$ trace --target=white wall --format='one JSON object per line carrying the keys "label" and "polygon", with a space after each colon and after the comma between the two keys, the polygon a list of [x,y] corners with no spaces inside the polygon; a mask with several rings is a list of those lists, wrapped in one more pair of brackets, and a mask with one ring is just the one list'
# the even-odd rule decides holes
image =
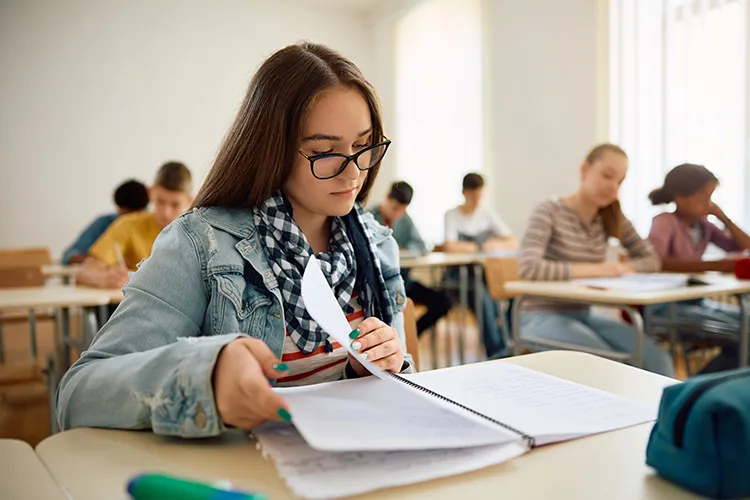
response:
{"label": "white wall", "polygon": [[543,0],[487,0],[486,31],[487,39],[489,117],[486,122],[487,152],[487,171],[491,173],[494,206],[516,233],[522,233],[532,208],[543,199],[572,192],[577,186],[579,165],[590,148],[606,136],[606,81],[601,82],[608,69],[600,47],[606,47],[605,34],[606,16],[601,15],[602,0],[567,0],[563,2]]}
{"label": "white wall", "polygon": [[361,11],[351,10],[352,2],[312,2],[305,0],[222,0],[214,3],[203,0],[131,0],[124,2],[93,0],[8,0],[0,3],[0,238],[0,247],[36,245],[50,246],[57,255],[95,215],[112,210],[111,192],[125,178],[134,177],[148,183],[161,163],[172,158],[186,162],[199,183],[207,171],[221,139],[231,121],[252,73],[266,56],[285,45],[304,39],[328,44],[352,59],[368,76],[374,71],[372,34]]}
{"label": "white wall", "polygon": [[[590,148],[607,137],[607,31],[606,0],[566,0],[562,2],[546,0],[484,0],[484,139],[484,172],[487,178],[486,203],[497,210],[517,234],[522,234],[530,212],[537,203],[551,196],[567,194],[577,188],[579,164]],[[374,81],[383,100],[387,129],[397,130],[393,121],[395,117],[394,57],[393,32],[400,16],[419,1],[404,0],[398,10],[392,5],[376,10],[371,19],[376,47]],[[396,177],[395,160],[398,154],[398,137],[392,131],[394,143],[372,196],[377,200]],[[442,214],[436,214],[434,224],[443,226]]]}

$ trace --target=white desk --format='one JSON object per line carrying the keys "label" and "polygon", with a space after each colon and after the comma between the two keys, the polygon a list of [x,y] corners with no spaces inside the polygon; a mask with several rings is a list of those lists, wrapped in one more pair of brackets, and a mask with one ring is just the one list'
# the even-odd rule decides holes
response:
{"label": "white desk", "polygon": [[740,335],[740,366],[748,366],[748,347],[750,340],[750,308],[747,303],[747,294],[750,294],[750,280],[741,280],[731,277],[726,277],[704,286],[687,286],[668,290],[649,292],[629,292],[594,289],[582,286],[572,282],[543,282],[521,281],[505,283],[505,289],[517,295],[514,306],[512,324],[515,354],[519,353],[522,346],[519,316],[523,302],[528,298],[538,298],[605,306],[614,306],[627,312],[633,320],[633,325],[639,333],[636,344],[634,359],[637,366],[642,366],[642,359],[644,332],[644,320],[639,310],[630,306],[646,306],[720,296],[734,295],[738,297],[742,312]]}
{"label": "white desk", "polygon": [[75,278],[80,273],[83,268],[81,265],[71,265],[71,266],[56,264],[51,265],[46,265],[41,267],[42,274],[46,278],[61,278],[65,283],[69,282],[71,278]]}
{"label": "white desk", "polygon": [[0,498],[4,499],[65,500],[65,496],[31,447],[26,443],[21,441],[8,439],[0,439]]}
{"label": "white desk", "polygon": [[[639,426],[536,449],[530,453],[506,463],[469,473],[412,485],[379,491],[358,497],[362,499],[447,500],[466,498],[546,499],[551,498],[627,500],[640,499],[683,499],[698,498],[656,477],[645,464],[645,449],[652,424]],[[148,432],[112,431],[97,429],[76,429],[50,437],[37,446],[37,453],[56,479],[78,500],[98,500],[102,498],[117,498],[129,478],[142,471],[158,470],[206,481],[227,479],[238,487],[265,493],[273,500],[294,498],[277,475],[273,463],[263,459],[252,441],[239,431],[209,440],[183,440],[158,437]],[[675,382],[670,379],[598,357],[576,352],[545,352],[498,361],[517,364],[651,404],[659,402],[663,387]],[[461,370],[461,366],[448,369]]]}

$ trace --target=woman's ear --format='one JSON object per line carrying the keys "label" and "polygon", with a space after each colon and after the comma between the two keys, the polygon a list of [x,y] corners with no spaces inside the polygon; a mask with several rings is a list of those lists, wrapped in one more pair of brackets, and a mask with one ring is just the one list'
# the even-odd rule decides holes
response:
{"label": "woman's ear", "polygon": [[590,170],[591,166],[589,163],[584,161],[581,165],[580,168],[580,177],[582,181],[584,177],[585,177],[589,170]]}

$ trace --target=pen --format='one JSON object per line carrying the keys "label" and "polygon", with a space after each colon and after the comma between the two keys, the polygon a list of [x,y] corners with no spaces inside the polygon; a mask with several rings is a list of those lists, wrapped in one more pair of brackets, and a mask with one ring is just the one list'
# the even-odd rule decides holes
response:
{"label": "pen", "polygon": [[127,491],[134,500],[268,500],[265,495],[257,494],[235,490],[221,489],[205,484],[160,474],[145,474],[134,477],[130,480],[127,487]]}
{"label": "pen", "polygon": [[118,243],[115,242],[113,246],[118,262],[119,265],[121,269],[126,270],[127,268],[123,255],[119,246]]}

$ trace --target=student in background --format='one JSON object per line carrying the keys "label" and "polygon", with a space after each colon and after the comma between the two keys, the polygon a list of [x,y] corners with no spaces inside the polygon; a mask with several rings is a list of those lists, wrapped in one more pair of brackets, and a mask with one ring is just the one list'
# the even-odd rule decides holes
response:
{"label": "student in background", "polygon": [[143,211],[124,215],[116,219],[98,240],[92,245],[84,262],[84,269],[76,278],[80,284],[105,288],[121,288],[128,279],[128,271],[134,271],[138,263],[149,256],[155,239],[164,228],[188,208],[192,199],[192,177],[186,166],[177,162],[168,162],[159,169],[153,185],[149,190],[149,197],[153,211]]}
{"label": "student in background", "polygon": [[[675,212],[665,212],[654,217],[649,239],[661,257],[663,270],[679,272],[697,272],[710,271],[733,272],[735,260],[730,258],[717,261],[703,261],[703,255],[710,242],[728,253],[750,250],[750,237],[729,218],[711,199],[719,183],[715,175],[703,166],[691,164],[684,164],[674,168],[667,174],[663,186],[651,192],[649,197],[653,205],[675,204]],[[714,215],[727,229],[720,229],[708,220],[708,215]]]}
{"label": "student in background", "polygon": [[118,209],[118,213],[107,214],[100,216],[88,225],[72,245],[65,250],[61,259],[62,264],[67,265],[82,264],[86,258],[90,248],[115,220],[119,216],[143,210],[148,206],[148,188],[141,182],[134,180],[129,180],[118,186],[114,193],[114,202]]}
{"label": "student in background", "polygon": [[352,329],[351,346],[385,372],[413,372],[404,348],[403,313],[405,293],[398,267],[398,248],[390,232],[362,208],[390,142],[385,136],[375,91],[354,64],[327,47],[306,42],[283,48],[263,63],[251,81],[246,96],[190,212],[170,224],[158,237],[151,257],[135,272],[124,290],[124,300],[87,350],[62,378],[57,394],[56,412],[62,429],[82,426],[150,430],[157,434],[196,438],[217,435],[232,427],[251,429],[269,420],[291,420],[287,405],[271,386],[294,386],[366,376],[370,373],[343,346],[331,339],[309,315],[300,297],[303,272],[314,255]]}
{"label": "student in background", "polygon": [[[481,204],[484,191],[484,179],[480,174],[470,173],[463,178],[462,191],[465,200],[464,204],[448,211],[445,215],[445,238],[444,251],[451,253],[474,253],[516,249],[518,243],[509,228],[499,216]],[[479,293],[482,301],[482,326],[483,340],[488,358],[495,358],[506,354],[506,347],[498,323],[499,313],[497,304],[493,299],[484,283],[478,291],[474,286],[475,280],[471,279],[468,298],[470,303],[475,303],[475,294]],[[458,276],[456,269],[450,269],[447,275],[449,280],[457,282]],[[510,313],[504,320],[510,324]]]}
{"label": "student in background", "polygon": [[[382,203],[371,210],[377,221],[393,230],[393,236],[398,245],[402,249],[420,254],[429,252],[419,232],[407,212],[407,208],[413,199],[413,187],[404,181],[399,181],[392,184],[390,191]],[[440,291],[427,287],[416,281],[410,279],[408,270],[402,269],[401,274],[404,279],[407,297],[411,298],[415,303],[426,307],[427,311],[417,320],[417,330],[419,335],[433,327],[441,317],[448,313],[452,307],[452,301],[448,295]]]}
{"label": "student in background", "polygon": [[[712,196],[719,182],[715,175],[703,166],[691,164],[683,164],[672,169],[666,176],[663,186],[651,192],[649,198],[654,205],[675,203],[675,210],[657,215],[653,220],[649,240],[661,258],[664,270],[679,272],[697,272],[710,271],[733,272],[735,260],[731,258],[714,261],[704,261],[703,256],[710,242],[728,253],[750,250],[750,237],[731,220],[712,200]],[[718,322],[738,331],[740,327],[740,311],[738,307],[705,300],[677,303],[677,315],[692,320],[698,324],[703,321]],[[721,354],[710,362],[703,373],[725,370],[738,367],[738,353],[736,344],[723,347]],[[653,306],[652,314],[669,316],[669,304]],[[727,229],[720,229],[706,218],[713,214]]]}
{"label": "student in background", "polygon": [[[628,165],[627,155],[619,146],[604,144],[594,148],[582,163],[580,187],[577,192],[565,197],[540,203],[534,210],[522,242],[519,272],[521,279],[543,281],[598,277],[614,277],[635,272],[654,272],[660,269],[659,259],[649,243],[641,239],[630,222],[621,211],[618,199],[619,188],[626,176]],[[526,302],[521,317],[521,334],[525,341],[532,343],[534,338],[575,344],[584,347],[623,353],[633,353],[637,334],[635,329],[617,320],[591,311],[589,306],[540,299]],[[670,376],[674,373],[670,356],[653,339],[646,337],[644,345],[644,369]],[[629,255],[629,262],[605,262],[609,238],[618,238]]]}
{"label": "student in background", "polygon": [[445,215],[445,251],[455,253],[467,253],[490,252],[506,250],[516,250],[517,242],[510,229],[498,214],[482,205],[482,201],[484,190],[484,179],[480,174],[470,173],[463,178],[462,191],[465,200],[464,204],[448,211]]}

